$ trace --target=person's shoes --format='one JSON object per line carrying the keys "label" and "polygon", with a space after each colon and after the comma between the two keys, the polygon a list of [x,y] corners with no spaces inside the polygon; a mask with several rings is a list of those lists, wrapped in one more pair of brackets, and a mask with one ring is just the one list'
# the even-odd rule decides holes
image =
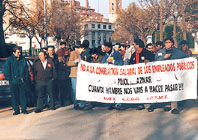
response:
{"label": "person's shoes", "polygon": [[77,110],[81,109],[80,108],[78,104],[76,105],[74,105],[74,109]]}
{"label": "person's shoes", "polygon": [[61,103],[60,105],[61,107],[65,107],[65,103]]}
{"label": "person's shoes", "polygon": [[170,107],[164,107],[164,112],[168,112],[172,109]]}
{"label": "person's shoes", "polygon": [[92,110],[93,106],[91,104],[86,106],[82,109],[85,110]]}
{"label": "person's shoes", "polygon": [[138,105],[137,109],[135,110],[140,110],[138,111],[145,109],[144,105]]}
{"label": "person's shoes", "polygon": [[154,108],[153,107],[149,107],[147,110],[149,111],[147,112],[153,112],[154,110]]}
{"label": "person's shoes", "polygon": [[54,107],[50,107],[49,110],[56,110],[56,108]]}
{"label": "person's shoes", "polygon": [[37,109],[33,112],[38,113],[42,112],[42,110],[41,109]]}
{"label": "person's shoes", "polygon": [[22,110],[23,115],[24,114],[28,114],[27,110]]}
{"label": "person's shoes", "polygon": [[108,107],[108,110],[112,110],[115,109],[115,106],[111,105]]}
{"label": "person's shoes", "polygon": [[175,108],[171,110],[171,113],[174,114],[179,114],[180,113],[179,109]]}
{"label": "person's shoes", "polygon": [[13,115],[17,115],[20,114],[20,111],[14,111]]}
{"label": "person's shoes", "polygon": [[121,111],[121,110],[125,110],[127,108],[123,107],[123,105],[119,103],[120,104],[116,104],[115,107],[115,109]]}
{"label": "person's shoes", "polygon": [[82,104],[84,105],[80,104],[79,107],[81,109],[85,108],[86,105]]}
{"label": "person's shoes", "polygon": [[50,108],[48,104],[47,104],[43,106],[43,109],[48,108],[49,109]]}

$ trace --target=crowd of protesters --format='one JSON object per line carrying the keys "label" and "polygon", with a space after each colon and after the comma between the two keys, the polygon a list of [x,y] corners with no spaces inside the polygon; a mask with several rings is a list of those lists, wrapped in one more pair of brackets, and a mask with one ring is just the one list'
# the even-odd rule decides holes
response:
{"label": "crowd of protesters", "polygon": [[[55,46],[49,46],[45,49],[43,49],[39,52],[38,59],[34,60],[33,67],[31,71],[33,74],[33,80],[35,87],[37,95],[36,94],[37,99],[35,113],[39,113],[43,111],[43,109],[47,107],[51,110],[55,110],[58,103],[61,106],[65,106],[74,103],[74,109],[82,109],[86,107],[93,108],[97,103],[82,101],[76,101],[76,93],[77,71],[78,65],[81,60],[93,63],[106,63],[116,65],[131,65],[141,63],[146,63],[154,61],[170,60],[184,58],[192,56],[192,52],[188,48],[187,42],[183,40],[180,45],[180,49],[174,46],[174,42],[172,38],[168,38],[163,42],[159,41],[154,44],[150,43],[146,45],[144,43],[141,39],[134,39],[134,43],[130,45],[122,43],[118,43],[113,46],[111,43],[107,42],[97,48],[89,49],[89,40],[84,40],[81,45],[77,46],[68,47],[65,42],[60,42],[60,49],[55,51]],[[12,56],[8,58],[5,64],[5,69],[4,73],[6,78],[10,81],[10,86],[12,93],[12,106],[14,111],[13,115],[17,115],[21,113],[28,114],[27,109],[26,111],[27,106],[24,89],[28,80],[28,69],[26,60],[21,54],[21,50],[15,46]],[[170,104],[166,103],[163,110],[167,111],[171,110],[171,113],[178,114],[180,110],[177,102],[171,102]],[[110,104],[108,110],[116,109],[125,109],[124,105],[118,103],[116,104]],[[151,112],[156,108],[156,104],[149,104],[148,111]],[[145,109],[145,104],[137,104],[137,110]],[[19,104],[22,107],[20,112]]]}

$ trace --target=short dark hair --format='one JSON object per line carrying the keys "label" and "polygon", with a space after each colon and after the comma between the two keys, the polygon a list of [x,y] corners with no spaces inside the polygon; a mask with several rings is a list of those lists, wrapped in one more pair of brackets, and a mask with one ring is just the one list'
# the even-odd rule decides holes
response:
{"label": "short dark hair", "polygon": [[61,41],[60,44],[61,45],[66,45],[66,42],[65,41]]}
{"label": "short dark hair", "polygon": [[125,44],[121,44],[120,47],[121,48],[122,47],[126,49],[127,46]]}
{"label": "short dark hair", "polygon": [[47,55],[47,54],[44,50],[40,50],[39,53],[43,53],[46,57]]}
{"label": "short dark hair", "polygon": [[13,47],[13,51],[15,54],[16,50],[20,50],[21,52],[21,48],[18,47],[18,46],[14,46],[16,47]]}
{"label": "short dark hair", "polygon": [[103,45],[108,47],[111,48],[112,48],[112,43],[108,42],[104,42],[104,44]]}
{"label": "short dark hair", "polygon": [[89,46],[89,41],[88,40],[84,40],[82,43],[82,45],[86,48],[90,47]]}
{"label": "short dark hair", "polygon": [[94,48],[92,49],[91,49],[90,53],[92,54],[90,55],[95,54],[99,55],[99,51],[98,48]]}
{"label": "short dark hair", "polygon": [[170,40],[173,44],[174,46],[174,42],[173,38],[167,38],[163,41],[166,42],[168,40]]}
{"label": "short dark hair", "polygon": [[80,47],[78,45],[74,45],[73,48],[73,49],[78,48]]}
{"label": "short dark hair", "polygon": [[162,41],[158,41],[157,40],[156,45],[164,46],[163,42]]}
{"label": "short dark hair", "polygon": [[46,49],[51,48],[55,49],[55,47],[51,45],[46,47],[48,48]]}
{"label": "short dark hair", "polygon": [[188,47],[188,44],[186,40],[182,40],[180,43],[180,46],[187,45]]}
{"label": "short dark hair", "polygon": [[144,48],[145,47],[144,43],[141,39],[137,38],[138,39],[134,39],[134,42],[137,46],[138,44],[140,48]]}
{"label": "short dark hair", "polygon": [[86,49],[86,47],[82,44],[80,44],[79,48],[83,48]]}
{"label": "short dark hair", "polygon": [[148,46],[152,46],[153,44],[152,43],[148,43],[145,48],[148,48]]}

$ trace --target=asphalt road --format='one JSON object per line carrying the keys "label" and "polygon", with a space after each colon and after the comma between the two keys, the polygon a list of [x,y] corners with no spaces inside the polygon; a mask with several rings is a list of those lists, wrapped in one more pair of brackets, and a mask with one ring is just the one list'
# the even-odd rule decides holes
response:
{"label": "asphalt road", "polygon": [[72,105],[65,107],[59,108],[55,111],[47,110],[41,113],[37,114],[33,112],[35,108],[28,108],[29,114],[26,115],[22,114],[15,116],[12,115],[13,111],[10,107],[4,107],[0,109],[0,140],[198,140],[198,103],[194,101],[188,101],[185,105],[185,107],[179,115],[174,115],[169,112],[164,112],[162,108],[158,108],[153,112],[150,113],[146,110],[138,111],[133,108],[129,108],[123,111],[111,110],[107,110],[107,107],[97,107],[92,110],[74,110]]}

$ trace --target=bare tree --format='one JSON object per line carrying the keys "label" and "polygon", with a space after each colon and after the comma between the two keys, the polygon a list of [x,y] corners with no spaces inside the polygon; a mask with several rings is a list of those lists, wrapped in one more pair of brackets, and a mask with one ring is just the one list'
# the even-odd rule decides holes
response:
{"label": "bare tree", "polygon": [[81,35],[81,30],[82,26],[81,25],[81,21],[82,21],[80,16],[75,10],[70,8],[71,7],[62,7],[60,4],[60,3],[54,1],[52,5],[50,24],[51,26],[50,34],[52,34],[58,38],[59,38],[66,41],[69,44],[73,44],[75,41],[80,39]]}
{"label": "bare tree", "polygon": [[[155,31],[159,30],[160,32],[160,41],[163,41],[163,33],[165,25],[169,22],[168,20],[170,16],[170,11],[171,5],[170,0],[139,0],[140,5],[144,8],[145,8],[153,10],[151,12],[153,13],[152,16],[154,18],[154,22],[156,23],[152,23],[155,25]],[[156,39],[155,37],[155,42],[157,41],[157,37]],[[154,36],[156,37],[156,35]]]}
{"label": "bare tree", "polygon": [[138,7],[137,7],[135,3],[133,3],[129,5],[128,9],[124,10],[121,11],[118,15],[118,17],[116,22],[116,26],[124,28],[126,30],[135,38],[137,37],[140,38],[146,43],[146,40],[147,36],[152,34],[152,33],[155,29],[155,27],[153,23],[154,21],[154,19],[152,15],[153,14],[151,9],[142,9]]}

